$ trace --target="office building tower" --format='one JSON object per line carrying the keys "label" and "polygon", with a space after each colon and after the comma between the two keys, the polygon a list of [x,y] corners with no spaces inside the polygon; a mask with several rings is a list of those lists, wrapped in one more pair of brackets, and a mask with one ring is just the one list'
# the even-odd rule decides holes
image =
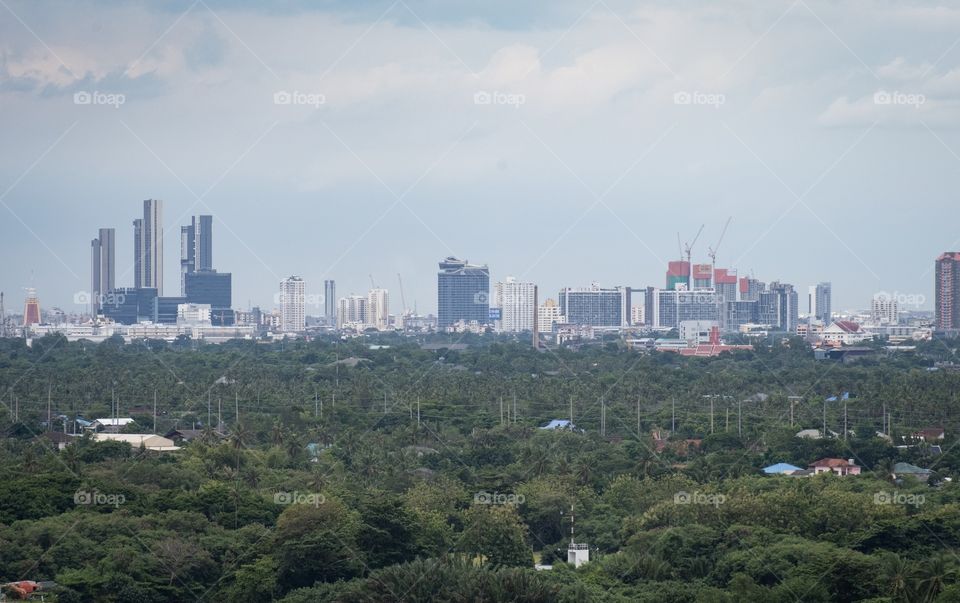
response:
{"label": "office building tower", "polygon": [[143,218],[134,221],[135,255],[135,288],[155,288],[161,296],[163,289],[163,230],[162,215],[163,201],[150,199],[143,202]]}
{"label": "office building tower", "polygon": [[352,295],[342,298],[338,301],[337,320],[337,324],[338,328],[342,328],[346,325],[360,326],[365,327],[371,323],[368,305],[369,298],[359,295]]}
{"label": "office building tower", "polygon": [[766,288],[765,283],[753,278],[743,277],[739,279],[739,299],[745,301],[755,301],[759,300],[759,296]]}
{"label": "office building tower", "polygon": [[389,294],[388,290],[381,288],[375,288],[368,291],[367,304],[367,318],[366,322],[373,326],[377,329],[382,331],[389,328]]}
{"label": "office building tower", "polygon": [[542,333],[548,333],[552,332],[556,323],[563,323],[565,320],[560,311],[560,306],[552,299],[548,298],[538,308],[537,318],[538,324],[538,331]]}
{"label": "office building tower", "polygon": [[784,283],[771,282],[767,291],[760,293],[758,312],[758,323],[770,325],[774,330],[791,333],[796,332],[799,314],[798,305],[798,296],[792,285]]}
{"label": "office building tower", "polygon": [[42,321],[39,300],[37,296],[36,289],[32,288],[27,288],[26,293],[23,320],[23,326],[29,326],[35,324],[40,324]]}
{"label": "office building tower", "polygon": [[211,320],[214,325],[221,326],[229,326],[234,324],[234,312],[232,308],[232,273],[220,273],[215,270],[205,269],[185,274],[185,303],[210,305],[211,309]]}
{"label": "office building tower", "polygon": [[101,228],[96,239],[91,240],[91,273],[90,310],[95,316],[100,310],[103,300],[115,287],[115,229],[109,228]]}
{"label": "office building tower", "polygon": [[828,327],[832,320],[832,290],[831,283],[827,282],[823,282],[809,287],[808,294],[808,312],[810,319],[819,321]]}
{"label": "office building tower", "polygon": [[157,322],[157,291],[152,288],[118,288],[111,292],[109,300],[101,306],[101,311],[104,316],[119,324],[129,325],[144,321]]}
{"label": "office building tower", "polygon": [[885,292],[881,292],[874,295],[871,301],[871,321],[876,325],[898,325],[900,321],[900,314],[899,301],[897,297]]}
{"label": "office building tower", "polygon": [[181,226],[181,244],[180,248],[181,256],[181,294],[186,296],[186,275],[200,270],[213,270],[212,255],[212,215],[200,215],[191,218],[191,224]]}
{"label": "office building tower", "polygon": [[954,331],[960,329],[960,252],[946,252],[937,258],[935,265],[935,323],[937,331]]}
{"label": "office building tower", "polygon": [[303,279],[297,276],[291,276],[280,282],[280,328],[282,333],[298,333],[304,331],[305,327],[305,287]]}
{"label": "office building tower", "polygon": [[593,283],[590,287],[582,288],[564,288],[559,293],[559,299],[560,311],[568,323],[576,325],[616,327],[627,326],[630,315],[630,307],[631,289],[627,287],[601,288],[598,283]]}
{"label": "office building tower", "polygon": [[337,303],[336,296],[335,280],[324,280],[324,314],[327,324],[331,325],[336,323],[336,317],[337,313],[336,308]]}
{"label": "office building tower", "polygon": [[500,318],[497,327],[500,332],[521,332],[533,330],[535,309],[534,291],[536,286],[532,283],[518,282],[513,276],[508,276],[504,282],[499,282],[495,284],[494,306],[500,309]]}
{"label": "office building tower", "polygon": [[439,263],[438,282],[438,328],[443,329],[460,321],[469,322],[474,321],[480,324],[489,324],[489,268],[485,265],[475,265],[453,257],[449,257]]}

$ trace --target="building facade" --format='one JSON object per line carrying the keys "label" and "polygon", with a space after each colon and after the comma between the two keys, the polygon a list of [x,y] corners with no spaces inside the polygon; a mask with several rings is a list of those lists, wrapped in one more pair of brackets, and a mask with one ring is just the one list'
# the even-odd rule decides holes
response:
{"label": "building facade", "polygon": [[95,315],[99,313],[103,300],[115,287],[115,228],[101,228],[96,239],[91,240],[91,269],[90,312]]}
{"label": "building facade", "polygon": [[186,275],[199,270],[213,270],[212,255],[212,215],[200,215],[191,218],[191,224],[181,226],[181,295],[186,295]]}
{"label": "building facade", "polygon": [[954,331],[960,329],[960,252],[946,252],[937,258],[935,266],[935,323],[937,331]]}
{"label": "building facade", "polygon": [[324,280],[324,316],[328,324],[336,324],[337,309],[336,288],[334,280]]}
{"label": "building facade", "polygon": [[554,325],[558,323],[564,323],[565,321],[560,311],[559,305],[553,299],[547,298],[543,304],[538,307],[537,319],[538,327],[538,332],[543,333],[551,333],[554,329]]}
{"label": "building facade", "polygon": [[298,333],[304,331],[305,327],[305,287],[303,279],[297,276],[291,276],[281,281],[279,298],[280,306],[280,328],[282,333]]}
{"label": "building facade", "polygon": [[532,331],[534,327],[535,293],[536,285],[532,283],[518,282],[513,276],[509,276],[503,281],[495,284],[494,305],[500,309],[500,319],[497,323],[497,329],[502,332],[516,332]]}
{"label": "building facade", "polygon": [[343,328],[348,325],[364,327],[370,324],[369,310],[368,306],[369,298],[361,295],[352,295],[342,298],[338,301],[337,318],[337,328]]}
{"label": "building facade", "polygon": [[382,331],[389,329],[389,293],[387,289],[379,288],[375,288],[368,291],[367,302],[367,323]]}
{"label": "building facade", "polygon": [[879,293],[874,295],[871,301],[871,323],[877,325],[898,325],[900,322],[900,309],[897,297],[886,293]]}
{"label": "building facade", "polygon": [[161,200],[150,199],[143,202],[143,218],[134,221],[135,241],[135,288],[156,288],[160,296],[163,292],[163,229],[162,214],[163,204]]}
{"label": "building facade", "polygon": [[438,328],[444,329],[460,321],[467,323],[487,324],[490,320],[489,287],[489,268],[485,265],[475,265],[453,257],[449,257],[439,263],[438,282]]}
{"label": "building facade", "polygon": [[808,313],[811,319],[817,320],[826,325],[830,325],[832,318],[832,285],[828,282],[823,282],[809,287],[808,294]]}
{"label": "building facade", "polygon": [[628,326],[631,305],[631,289],[627,287],[601,288],[598,283],[592,283],[590,287],[582,288],[564,288],[559,293],[559,302],[561,315],[565,317],[567,323],[577,325],[616,327]]}

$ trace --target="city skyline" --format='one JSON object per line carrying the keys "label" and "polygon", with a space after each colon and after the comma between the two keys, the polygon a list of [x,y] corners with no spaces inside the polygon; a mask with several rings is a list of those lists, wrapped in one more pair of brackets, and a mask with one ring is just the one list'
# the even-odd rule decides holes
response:
{"label": "city skyline", "polygon": [[[8,5],[30,28],[10,18],[0,25],[11,54],[3,67],[5,112],[0,121],[19,145],[1,150],[4,227],[0,255],[19,258],[4,270],[0,285],[10,296],[32,284],[49,304],[69,309],[73,293],[88,288],[86,270],[71,232],[110,226],[123,234],[137,198],[165,200],[165,266],[176,266],[180,218],[200,214],[218,216],[218,257],[236,258],[235,304],[268,306],[276,282],[294,272],[319,294],[324,280],[340,280],[342,291],[359,290],[371,271],[386,285],[402,273],[409,299],[423,313],[436,311],[431,264],[442,255],[477,258],[492,267],[494,281],[511,274],[549,291],[590,283],[658,284],[664,263],[678,259],[676,233],[689,241],[700,224],[708,225],[696,252],[703,263],[727,216],[734,216],[717,264],[785,280],[802,289],[825,280],[834,283],[834,308],[861,308],[879,290],[921,295],[932,310],[931,258],[960,246],[953,222],[933,219],[952,208],[951,186],[927,187],[956,171],[960,137],[954,73],[960,62],[951,26],[960,22],[960,10],[906,8],[879,3],[867,12],[818,0],[790,7],[760,6],[746,15],[716,14],[710,6],[644,8],[617,1],[593,7],[567,2],[503,12],[499,6],[443,7],[416,3],[376,8],[292,3],[282,11],[230,0],[164,9],[138,4],[125,13],[107,2],[94,12],[67,5],[55,12],[18,0]],[[130,284],[130,240],[117,238],[117,286]],[[76,37],[83,27],[100,28],[97,46]],[[290,50],[317,44],[314,59]],[[176,291],[173,272],[166,270],[164,291]],[[772,57],[791,57],[784,69],[770,67]],[[204,86],[206,102],[195,102],[196,86]],[[597,262],[599,256],[628,259],[624,262]]]}

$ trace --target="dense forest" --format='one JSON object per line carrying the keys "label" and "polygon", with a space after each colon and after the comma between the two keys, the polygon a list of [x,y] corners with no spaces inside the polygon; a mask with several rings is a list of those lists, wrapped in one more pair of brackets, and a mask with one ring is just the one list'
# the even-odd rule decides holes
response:
{"label": "dense forest", "polygon": [[[884,350],[853,364],[816,360],[806,343],[791,339],[709,359],[631,351],[615,340],[577,349],[533,350],[526,342],[488,336],[414,338],[373,335],[346,340],[241,341],[215,346],[190,342],[69,342],[59,337],[0,341],[0,473],[0,581],[53,581],[47,601],[371,601],[960,601],[960,498],[955,481],[960,474],[960,373],[954,370],[957,342],[931,341],[905,352]],[[131,434],[197,430],[177,451],[157,452],[78,435],[60,450],[49,432],[79,431],[77,418],[94,419],[113,415],[136,420],[123,429]],[[761,468],[780,462],[803,468],[824,457],[851,459],[864,470],[860,476],[766,476]],[[566,560],[573,524],[576,542],[588,545],[591,562],[576,568]],[[933,470],[925,482],[893,473],[898,461]],[[936,445],[911,437],[918,429],[943,427],[946,437]],[[573,420],[570,429],[541,429],[554,419]],[[797,438],[799,430],[825,431],[827,438]]]}

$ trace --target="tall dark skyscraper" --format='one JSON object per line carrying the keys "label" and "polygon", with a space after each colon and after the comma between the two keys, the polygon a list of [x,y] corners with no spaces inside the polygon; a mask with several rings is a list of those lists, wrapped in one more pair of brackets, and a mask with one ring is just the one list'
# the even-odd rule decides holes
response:
{"label": "tall dark skyscraper", "polygon": [[115,288],[115,228],[101,228],[96,239],[91,240],[91,272],[90,309],[93,314],[97,314],[100,309],[103,297]]}
{"label": "tall dark skyscraper", "polygon": [[809,288],[808,295],[808,312],[811,318],[821,321],[826,326],[830,326],[832,318],[832,287],[830,282],[823,282]]}
{"label": "tall dark skyscraper", "polygon": [[163,294],[163,232],[162,215],[163,201],[150,199],[143,202],[143,218],[134,221],[135,255],[135,288],[156,288],[159,296]]}
{"label": "tall dark skyscraper", "polygon": [[212,255],[212,215],[199,215],[191,218],[191,224],[181,226],[181,294],[186,295],[186,275],[201,270],[213,270]]}
{"label": "tall dark skyscraper", "polygon": [[473,321],[483,324],[489,323],[489,268],[485,265],[473,265],[453,257],[449,257],[439,263],[438,282],[438,327],[443,328],[462,320],[466,322]]}
{"label": "tall dark skyscraper", "polygon": [[337,307],[335,280],[324,280],[324,314],[328,324],[336,324],[336,305]]}
{"label": "tall dark skyscraper", "polygon": [[937,258],[935,266],[935,319],[936,329],[940,331],[960,330],[960,252],[946,252]]}

